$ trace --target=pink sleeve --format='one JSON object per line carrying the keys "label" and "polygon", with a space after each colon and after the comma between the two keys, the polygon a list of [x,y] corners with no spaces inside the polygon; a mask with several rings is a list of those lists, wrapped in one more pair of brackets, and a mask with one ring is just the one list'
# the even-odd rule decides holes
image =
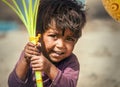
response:
{"label": "pink sleeve", "polygon": [[8,86],[11,87],[33,87],[34,83],[32,80],[33,77],[31,73],[31,69],[29,72],[26,77],[25,81],[22,81],[17,75],[15,71],[15,69],[14,69],[9,76],[8,81]]}
{"label": "pink sleeve", "polygon": [[53,82],[52,85],[54,87],[76,87],[79,75],[79,69],[77,70],[75,70],[70,67],[67,68],[63,71],[65,72],[63,72],[59,70],[59,72],[57,76]]}
{"label": "pink sleeve", "polygon": [[15,70],[13,70],[13,72],[9,75],[8,82],[9,87],[21,87],[21,86],[26,84],[27,80],[27,79],[24,81],[23,81],[17,77]]}

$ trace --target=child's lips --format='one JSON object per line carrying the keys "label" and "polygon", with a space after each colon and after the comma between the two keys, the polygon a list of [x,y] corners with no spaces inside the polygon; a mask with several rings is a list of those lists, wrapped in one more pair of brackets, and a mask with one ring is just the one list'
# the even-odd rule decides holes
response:
{"label": "child's lips", "polygon": [[59,57],[63,55],[64,53],[65,52],[55,51],[53,53],[52,51],[52,56],[55,57]]}

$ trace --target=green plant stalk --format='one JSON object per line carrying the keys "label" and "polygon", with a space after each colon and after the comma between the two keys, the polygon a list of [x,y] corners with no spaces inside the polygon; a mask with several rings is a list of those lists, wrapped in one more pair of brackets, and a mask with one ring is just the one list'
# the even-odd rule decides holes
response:
{"label": "green plant stalk", "polygon": [[[12,0],[13,5],[12,5],[6,0],[2,0],[5,4],[9,6],[18,16],[21,20],[27,29],[30,39],[31,42],[35,44],[37,44],[39,38],[40,38],[39,34],[37,37],[36,34],[36,24],[37,18],[38,8],[40,0],[34,0],[35,2],[34,3],[34,7],[32,1],[33,0],[29,0],[29,4],[28,9],[25,2],[25,0],[22,0],[22,4],[24,9],[25,15],[23,14],[21,10],[16,1],[17,0]],[[37,71],[35,71],[36,81],[37,87],[43,87],[42,79],[41,72]]]}

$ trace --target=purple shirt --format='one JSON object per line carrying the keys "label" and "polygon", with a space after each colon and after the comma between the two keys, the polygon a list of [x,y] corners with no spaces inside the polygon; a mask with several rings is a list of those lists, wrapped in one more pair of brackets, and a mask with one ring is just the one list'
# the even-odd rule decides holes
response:
{"label": "purple shirt", "polygon": [[[53,82],[45,73],[42,73],[42,75],[43,83],[44,87],[76,87],[79,75],[79,69],[80,71],[79,64],[79,63],[75,55],[73,53],[72,55],[60,62],[55,66],[59,69],[59,71],[55,79],[54,80]],[[30,68],[27,74],[26,79],[27,80],[23,81],[17,77],[15,70],[14,68],[13,72],[9,75],[8,82],[9,87],[36,87],[35,78],[34,73],[31,68]]]}

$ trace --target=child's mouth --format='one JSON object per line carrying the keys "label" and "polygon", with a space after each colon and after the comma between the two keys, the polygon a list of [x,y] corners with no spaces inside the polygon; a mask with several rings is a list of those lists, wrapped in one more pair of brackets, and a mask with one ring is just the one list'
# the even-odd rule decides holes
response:
{"label": "child's mouth", "polygon": [[53,57],[59,57],[63,55],[64,53],[65,52],[57,51],[53,51],[52,54]]}

